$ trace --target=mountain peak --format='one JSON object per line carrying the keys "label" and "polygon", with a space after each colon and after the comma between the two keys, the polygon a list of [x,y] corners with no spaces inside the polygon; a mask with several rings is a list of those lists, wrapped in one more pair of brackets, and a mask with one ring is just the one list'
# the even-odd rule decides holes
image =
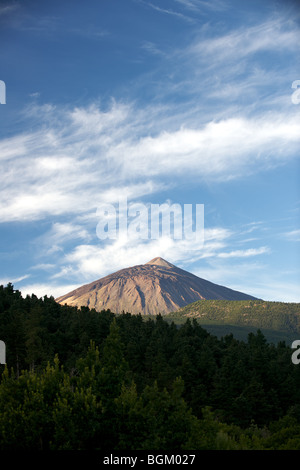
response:
{"label": "mountain peak", "polygon": [[172,311],[176,311],[190,303],[205,299],[243,300],[254,299],[246,294],[207,281],[175,266],[160,257],[156,257],[144,265],[139,265],[120,270],[86,285],[80,287],[71,292],[56,299],[58,303],[80,307],[86,306],[99,312],[108,309],[117,314],[128,311],[132,314],[163,315]]}
{"label": "mountain peak", "polygon": [[154,265],[166,267],[172,268],[175,266],[172,264],[160,257],[157,257],[146,263],[144,264],[149,265]]}

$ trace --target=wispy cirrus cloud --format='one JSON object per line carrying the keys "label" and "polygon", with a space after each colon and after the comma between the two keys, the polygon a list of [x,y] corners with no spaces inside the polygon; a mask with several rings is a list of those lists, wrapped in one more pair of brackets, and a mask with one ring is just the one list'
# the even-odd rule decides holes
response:
{"label": "wispy cirrus cloud", "polygon": [[15,11],[19,8],[19,4],[18,2],[14,2],[10,3],[7,2],[7,3],[0,6],[0,16],[4,16],[9,14]]}
{"label": "wispy cirrus cloud", "polygon": [[29,274],[25,274],[25,275],[20,276],[16,278],[7,278],[9,277],[4,278],[0,278],[0,285],[6,286],[8,283],[12,283],[13,284],[21,282],[29,278],[30,276]]}
{"label": "wispy cirrus cloud", "polygon": [[[41,292],[47,287],[38,283],[37,270],[49,270],[49,287],[57,293],[61,283],[68,283],[60,292],[64,293],[69,287],[82,284],[126,266],[143,263],[156,256],[161,256],[178,265],[200,262],[205,266],[202,276],[214,281],[224,273],[222,281],[234,288],[243,289],[231,282],[241,269],[256,276],[271,252],[261,230],[258,237],[248,237],[259,225],[245,226],[239,234],[224,227],[206,227],[205,247],[201,249],[186,240],[175,241],[168,238],[157,240],[138,241],[131,239],[102,243],[96,238],[97,208],[102,202],[115,203],[125,194],[130,202],[166,196],[160,192],[184,182],[195,188],[241,180],[295,161],[298,155],[300,118],[297,107],[292,105],[290,83],[294,73],[299,31],[293,20],[274,15],[271,19],[251,23],[251,19],[238,29],[232,22],[207,23],[187,34],[185,44],[170,45],[155,36],[140,37],[139,53],[146,63],[150,59],[156,64],[124,86],[129,90],[124,100],[115,99],[108,106],[95,99],[78,107],[49,104],[40,105],[38,95],[36,102],[23,110],[22,130],[0,141],[1,180],[0,191],[0,223],[43,221],[42,232],[32,242],[38,251],[31,273],[31,286]],[[155,1],[139,2],[171,23],[193,25],[205,11],[227,9],[228,1],[209,2],[198,0],[177,0],[170,9]],[[61,19],[53,15],[27,16],[21,9],[15,19],[14,27],[34,33],[71,34],[76,38],[82,37],[99,38],[105,30],[95,26],[86,32],[72,22],[62,29]],[[146,91],[151,97],[147,105],[143,100]],[[297,239],[298,233],[289,232],[289,239]],[[249,285],[249,278],[243,277],[244,285]],[[268,280],[260,278],[266,287]],[[52,268],[55,260],[56,272]]]}
{"label": "wispy cirrus cloud", "polygon": [[228,7],[227,3],[221,0],[215,0],[214,2],[202,0],[175,0],[177,3],[183,6],[187,9],[196,12],[210,10],[220,10],[222,11],[228,9]]}
{"label": "wispy cirrus cloud", "polygon": [[235,250],[228,252],[218,253],[217,256],[221,258],[246,258],[263,254],[270,253],[270,249],[267,247],[261,247],[259,248],[252,248],[244,250]]}
{"label": "wispy cirrus cloud", "polygon": [[74,284],[60,285],[54,282],[49,282],[45,283],[34,283],[26,284],[19,288],[23,297],[30,296],[33,294],[40,298],[46,296],[52,296],[56,298],[64,294],[73,290],[78,287],[78,284]]}
{"label": "wispy cirrus cloud", "polygon": [[77,224],[73,222],[54,222],[50,230],[43,235],[40,240],[41,243],[46,245],[52,249],[54,247],[63,246],[67,242],[71,240],[84,240],[86,243],[92,239],[91,233],[85,228],[81,225]]}
{"label": "wispy cirrus cloud", "polygon": [[[263,19],[259,22],[251,21],[242,28],[233,25],[218,28],[214,25],[207,24],[198,31],[185,46],[171,49],[165,44],[150,44],[141,46],[144,51],[151,52],[156,61],[154,68],[134,81],[133,85],[136,90],[144,90],[147,83],[151,84],[153,103],[169,105],[172,118],[173,131],[180,118],[182,127],[194,128],[235,117],[252,117],[254,121],[264,113],[287,114],[297,110],[291,110],[291,85],[295,77],[295,70],[297,66],[297,45],[300,39],[300,33],[296,18],[275,14],[271,18]],[[176,111],[171,112],[176,99]],[[149,60],[145,53],[145,61]]]}
{"label": "wispy cirrus cloud", "polygon": [[162,8],[162,7],[155,4],[151,2],[144,0],[138,0],[138,2],[158,12],[178,18],[188,22],[194,23],[194,19],[180,12],[176,11],[173,9]]}
{"label": "wispy cirrus cloud", "polygon": [[[267,263],[265,263],[258,258],[254,258],[250,260],[238,259],[232,259],[230,263],[226,263],[224,259],[218,258],[210,258],[208,265],[195,269],[194,274],[205,279],[208,279],[217,284],[224,285],[224,279],[226,285],[235,290],[245,292],[245,285],[247,293],[267,301],[296,302],[300,302],[299,285],[296,280],[296,273],[293,274],[294,281],[285,278],[286,273],[282,279],[282,274],[275,271],[271,273],[266,273]],[[238,280],[236,276],[237,271],[239,273]]]}
{"label": "wispy cirrus cloud", "polygon": [[295,51],[297,47],[297,40],[299,40],[300,34],[298,27],[290,18],[286,19],[280,17],[268,20],[263,22],[239,29],[234,29],[228,32],[200,40],[191,45],[189,51],[200,58],[212,57],[212,63],[218,60],[223,63],[228,62],[228,60],[235,62],[263,51],[277,54],[283,51]]}
{"label": "wispy cirrus cloud", "polygon": [[220,227],[206,227],[204,231],[205,245],[195,243],[195,239],[175,239],[164,235],[158,239],[143,239],[132,236],[126,236],[122,233],[116,240],[111,240],[106,243],[79,244],[62,256],[60,260],[61,270],[54,275],[53,279],[64,278],[68,273],[68,279],[80,282],[83,278],[88,283],[100,277],[123,268],[124,266],[142,264],[157,256],[160,256],[177,265],[193,263],[201,260],[234,258],[238,259],[259,257],[270,253],[269,247],[263,247],[230,251],[228,249],[232,243],[232,239],[236,234],[228,229]]}
{"label": "wispy cirrus cloud", "polygon": [[284,238],[285,238],[290,241],[294,241],[299,242],[300,240],[300,231],[298,228],[297,230],[293,230],[286,232],[283,234]]}
{"label": "wispy cirrus cloud", "polygon": [[[184,174],[191,178],[195,177],[213,181],[225,181],[281,165],[294,158],[300,143],[299,127],[300,123],[299,113],[281,114],[266,114],[249,118],[241,116],[210,122],[203,126],[181,127],[176,130],[168,130],[168,116],[153,108],[149,116],[133,106],[114,103],[112,107],[104,112],[95,105],[84,108],[69,109],[49,108],[46,114],[44,107],[40,127],[35,131],[26,132],[0,142],[2,167],[0,199],[0,220],[33,220],[49,214],[80,213],[91,210],[91,200],[94,209],[112,193],[112,185],[117,191],[128,191],[128,196],[135,194],[137,198],[154,192],[169,183],[174,185],[176,176]],[[148,128],[152,128],[152,135],[147,135]],[[156,129],[153,123],[157,120],[159,124]]]}
{"label": "wispy cirrus cloud", "polygon": [[59,16],[42,14],[38,11],[35,13],[31,13],[29,8],[23,3],[19,1],[12,1],[12,2],[4,4],[0,6],[0,21],[8,27],[12,28],[19,31],[23,31],[43,36],[64,35],[77,36],[88,39],[98,40],[108,36],[110,34],[105,28],[97,27],[95,23],[91,23],[88,28],[82,27],[80,23],[75,23],[71,21],[63,23],[63,19]]}

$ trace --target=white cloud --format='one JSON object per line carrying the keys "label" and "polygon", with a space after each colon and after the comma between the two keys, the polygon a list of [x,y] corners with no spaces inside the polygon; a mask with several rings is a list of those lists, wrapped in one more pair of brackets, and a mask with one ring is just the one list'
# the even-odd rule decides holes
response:
{"label": "white cloud", "polygon": [[201,0],[176,0],[176,2],[182,5],[186,8],[190,10],[195,12],[207,9],[210,10],[224,10],[227,8],[227,4],[224,1],[220,0],[215,0],[214,2]]}
{"label": "white cloud", "polygon": [[150,176],[177,174],[195,175],[214,180],[224,180],[237,177],[244,174],[282,163],[292,156],[300,142],[300,136],[298,130],[300,123],[300,118],[275,115],[258,118],[248,119],[241,117],[231,118],[217,122],[210,122],[203,127],[196,129],[182,128],[174,132],[163,131],[154,137],[145,137],[136,142],[124,141],[109,150],[109,155],[117,162],[120,154],[126,156],[126,164],[125,173],[138,175],[143,172]]}
{"label": "white cloud", "polygon": [[[133,82],[154,95],[153,103],[145,107],[134,98],[125,102],[112,101],[111,105],[104,107],[100,101],[73,108],[50,104],[32,104],[24,110],[23,132],[0,141],[1,176],[0,193],[0,222],[41,220],[51,217],[52,229],[36,240],[43,253],[39,253],[36,269],[50,270],[54,260],[58,270],[51,278],[50,288],[58,290],[58,280],[68,279],[68,284],[92,280],[126,266],[143,263],[156,256],[161,256],[176,264],[219,262],[215,271],[222,275],[223,263],[245,261],[244,267],[255,273],[254,260],[270,252],[266,246],[245,248],[243,244],[257,241],[253,238],[241,241],[242,231],[238,234],[221,227],[205,229],[205,247],[200,249],[187,240],[176,241],[165,238],[150,241],[122,240],[105,244],[94,243],[97,220],[96,210],[101,202],[116,203],[125,194],[130,202],[144,199],[168,188],[176,188],[177,181],[216,183],[229,181],[274,168],[298,157],[300,117],[297,107],[291,104],[289,78],[296,65],[291,59],[297,52],[299,32],[294,22],[277,18],[241,29],[217,30],[214,25],[207,24],[198,30],[199,35],[192,45],[172,50],[162,43],[144,42],[141,47],[155,55],[159,66]],[[176,7],[184,6],[188,12],[203,12],[205,8],[223,9],[225,2],[209,2],[198,0],[177,0]],[[190,19],[181,13],[148,2],[149,7],[163,14]],[[26,24],[39,31],[47,25],[47,21],[34,23],[28,17]],[[28,289],[36,288],[37,292],[50,291],[46,285],[32,284]],[[54,32],[58,19],[49,17],[50,32]],[[290,240],[299,240],[299,230],[285,235]],[[244,227],[244,233],[254,231],[259,225]],[[238,237],[239,248],[231,242]],[[223,282],[232,280],[228,273]],[[158,83],[158,89],[153,89],[153,82]],[[240,287],[250,282],[245,278]],[[180,99],[174,101],[174,92]],[[62,287],[61,294],[68,288]]]}
{"label": "white cloud", "polygon": [[30,275],[28,274],[13,278],[4,278],[0,279],[0,285],[6,286],[8,283],[12,283],[14,285],[16,283],[21,282],[26,279],[30,277]]}
{"label": "white cloud", "polygon": [[[147,117],[143,115],[143,126],[136,124],[136,114],[133,106],[130,108],[115,104],[106,114],[94,106],[70,111],[55,109],[64,125],[54,125],[27,135],[13,137],[2,142],[2,166],[0,200],[0,219],[4,221],[37,219],[46,215],[57,215],[67,213],[82,213],[106,199],[114,193],[127,191],[137,197],[151,193],[160,188],[176,175],[195,176],[218,181],[237,177],[284,163],[295,156],[295,150],[300,141],[299,127],[300,123],[299,113],[291,115],[269,114],[254,118],[236,117],[208,123],[202,127],[187,128],[183,127],[174,131],[159,131],[150,136],[143,136],[147,131]],[[50,120],[54,112],[51,108],[44,121]]]}
{"label": "white cloud", "polygon": [[282,50],[296,50],[300,34],[296,24],[289,19],[287,20],[279,17],[261,23],[228,32],[222,35],[205,39],[194,44],[191,48],[195,54],[204,57],[211,57],[215,61],[227,62],[232,59],[235,62],[261,51],[271,51],[278,52]]}
{"label": "white cloud", "polygon": [[282,277],[278,271],[270,272],[268,266],[257,260],[230,260],[230,264],[223,259],[219,258],[212,258],[209,265],[198,267],[194,269],[190,269],[195,275],[213,282],[267,301],[300,302],[299,285],[295,279],[295,273],[288,277],[286,274]]}
{"label": "white cloud", "polygon": [[11,5],[7,4],[8,5],[2,5],[0,8],[0,16],[9,14],[13,12],[18,9],[20,5],[17,3],[15,3]]}
{"label": "white cloud", "polygon": [[14,287],[21,291],[22,297],[26,297],[27,295],[31,296],[33,294],[40,298],[46,295],[49,297],[52,296],[56,298],[79,287],[79,284],[71,284],[61,285],[51,284],[51,281],[46,284],[38,283],[30,284],[20,287]]}
{"label": "white cloud", "polygon": [[287,282],[283,279],[281,280],[269,278],[263,281],[259,284],[257,284],[254,288],[257,297],[261,298],[266,301],[289,302],[293,302],[300,303],[299,283],[295,282]]}
{"label": "white cloud", "polygon": [[47,263],[41,263],[31,267],[32,270],[41,270],[50,271],[56,268],[56,266],[55,264]]}
{"label": "white cloud", "polygon": [[287,232],[283,234],[285,238],[289,240],[290,241],[300,241],[300,230],[294,230]]}
{"label": "white cloud", "polygon": [[152,3],[147,1],[147,2],[143,0],[139,0],[139,2],[145,5],[158,12],[169,15],[174,16],[178,18],[182,19],[189,22],[193,22],[193,19],[179,12],[173,10],[162,8]]}
{"label": "white cloud", "polygon": [[[0,205],[0,221],[35,220],[49,216],[72,214],[83,216],[95,210],[102,201],[115,202],[119,193],[135,199],[155,192],[170,184],[176,185],[176,177],[196,178],[208,181],[227,181],[283,164],[295,157],[300,141],[300,117],[295,106],[291,106],[290,97],[286,97],[287,105],[274,112],[270,103],[283,98],[280,91],[263,94],[265,110],[260,109],[260,87],[268,91],[269,83],[286,81],[287,66],[282,70],[268,70],[261,59],[251,62],[262,51],[274,53],[296,53],[300,33],[292,21],[277,17],[259,24],[216,34],[210,24],[201,30],[200,37],[191,45],[164,55],[163,66],[176,78],[168,84],[163,83],[163,98],[144,108],[134,101],[122,102],[112,101],[111,106],[105,108],[98,102],[80,107],[68,108],[49,104],[28,106],[24,112],[25,125],[22,133],[0,141],[1,176]],[[183,100],[183,104],[167,105],[169,89],[173,88],[186,96],[193,96],[193,101]],[[192,0],[178,0],[182,5],[191,10],[209,6],[209,2]],[[141,86],[146,87],[151,77],[142,75]],[[153,43],[144,43],[144,47],[153,48]],[[160,5],[148,4],[152,8],[161,9]],[[255,106],[248,97],[256,97]],[[233,107],[226,106],[229,98]],[[218,2],[219,8],[225,4]]]}
{"label": "white cloud", "polygon": [[51,232],[45,235],[46,239],[46,243],[50,244],[54,244],[63,243],[68,240],[73,239],[83,239],[88,241],[92,238],[88,231],[81,226],[73,223],[61,223],[55,222],[52,226]]}
{"label": "white cloud", "polygon": [[[300,39],[300,31],[295,17],[294,21],[283,12],[258,23],[251,23],[251,18],[247,19],[242,28],[237,28],[231,23],[231,30],[225,29],[223,22],[218,25],[208,23],[199,29],[198,37],[191,42],[189,46],[171,52],[161,67],[156,73],[155,77],[161,85],[160,93],[161,99],[165,99],[168,94],[171,98],[178,93],[190,99],[187,105],[195,108],[195,103],[199,102],[199,109],[198,120],[204,115],[218,117],[230,115],[229,103],[232,107],[234,112],[242,107],[247,107],[249,112],[252,104],[254,112],[259,107],[283,109],[282,100],[285,107],[290,106],[290,99],[287,80],[291,83],[295,78],[297,66],[297,45]],[[159,78],[159,74],[169,78],[167,82],[162,84]]]}
{"label": "white cloud", "polygon": [[270,253],[270,249],[267,247],[261,247],[256,249],[252,248],[244,250],[234,250],[230,252],[227,252],[219,253],[216,255],[220,258],[241,258],[255,256],[263,254],[267,254]]}
{"label": "white cloud", "polygon": [[[222,228],[215,228],[207,231],[205,247],[197,247],[191,240],[176,240],[167,237],[163,237],[157,240],[150,240],[130,239],[123,237],[105,244],[93,245],[86,244],[78,245],[72,250],[61,257],[60,262],[60,271],[51,276],[48,288],[42,286],[47,294],[60,291],[61,295],[72,290],[69,286],[59,285],[57,281],[67,279],[73,281],[73,285],[77,287],[103,277],[124,268],[145,263],[156,256],[160,256],[172,263],[195,274],[204,279],[259,297],[262,291],[266,295],[268,283],[264,280],[265,267],[258,262],[253,260],[264,254],[268,253],[268,249],[264,247],[258,249],[238,250],[225,253],[224,248],[231,243],[230,239],[234,234]],[[193,269],[186,266],[204,262],[201,268]],[[240,262],[245,258],[253,259],[250,263]],[[238,283],[236,279],[236,272],[240,273]],[[230,265],[224,264],[230,257]],[[26,292],[34,288],[30,286],[26,288]],[[263,284],[259,280],[263,278]],[[205,264],[208,259],[209,264]]]}
{"label": "white cloud", "polygon": [[144,240],[121,234],[119,238],[115,240],[110,240],[105,243],[93,244],[80,244],[65,254],[60,260],[60,271],[52,277],[55,278],[65,278],[72,279],[84,282],[91,282],[96,279],[128,266],[139,264],[143,264],[155,257],[159,256],[176,265],[182,266],[199,261],[208,259],[227,258],[238,258],[253,257],[268,253],[268,249],[264,247],[259,249],[238,250],[230,252],[225,251],[226,247],[231,243],[231,238],[234,234],[230,231],[221,227],[205,228],[205,241],[204,245],[195,243],[195,240],[182,239],[176,240],[171,237],[163,236],[156,240],[150,239]]}

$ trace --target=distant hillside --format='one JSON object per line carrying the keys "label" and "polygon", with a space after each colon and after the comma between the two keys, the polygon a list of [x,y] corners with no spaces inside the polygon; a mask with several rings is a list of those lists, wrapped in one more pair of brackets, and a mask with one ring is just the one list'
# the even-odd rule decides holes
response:
{"label": "distant hillside", "polygon": [[231,301],[223,300],[204,300],[197,301],[167,315],[166,320],[173,321],[177,324],[184,323],[187,318],[195,318],[204,327],[212,333],[218,336],[223,336],[231,332],[237,337],[241,338],[246,337],[249,332],[260,329],[269,340],[276,342],[283,340],[289,341],[300,338],[300,303],[294,303],[272,302],[269,301],[253,300]]}

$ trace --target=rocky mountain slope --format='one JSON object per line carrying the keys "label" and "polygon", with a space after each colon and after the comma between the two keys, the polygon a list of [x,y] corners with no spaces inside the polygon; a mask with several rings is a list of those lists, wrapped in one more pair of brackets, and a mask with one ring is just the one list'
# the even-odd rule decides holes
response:
{"label": "rocky mountain slope", "polygon": [[200,278],[188,272],[177,267],[163,259],[158,257],[144,264],[123,269],[86,285],[80,287],[67,294],[56,299],[57,303],[75,306],[88,306],[97,310],[109,309],[115,313],[129,312],[133,314],[143,313],[148,315],[165,314],[174,311],[190,303],[203,299],[246,300],[255,298],[246,294],[221,286]]}

